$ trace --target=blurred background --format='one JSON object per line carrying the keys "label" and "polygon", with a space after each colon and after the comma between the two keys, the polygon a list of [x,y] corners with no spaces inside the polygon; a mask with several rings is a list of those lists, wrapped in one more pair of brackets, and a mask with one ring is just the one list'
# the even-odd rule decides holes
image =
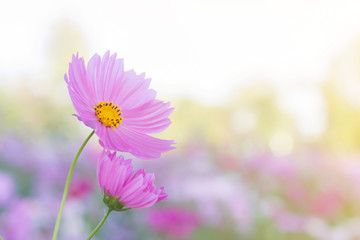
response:
{"label": "blurred background", "polygon": [[[176,149],[163,155],[161,159],[149,161],[134,159],[136,169],[143,167],[156,174],[156,184],[165,188],[171,199],[151,208],[112,214],[94,239],[121,240],[145,239],[150,240],[202,239],[257,240],[360,240],[360,96],[360,5],[359,1],[321,0],[288,1],[282,0],[144,1],[36,1],[10,1],[1,4],[0,19],[0,234],[5,240],[50,239],[55,222],[68,169],[80,145],[91,131],[70,114],[75,113],[63,78],[72,54],[77,52],[87,60],[95,53],[102,55],[108,50],[125,59],[125,69],[134,69],[139,74],[143,72],[152,79],[151,87],[158,92],[158,98],[171,102],[175,109],[171,117],[173,124],[164,132],[157,136],[177,141]],[[85,239],[104,215],[105,210],[96,178],[96,162],[100,149],[97,137],[93,137],[82,154],[75,169],[61,224],[59,240]]]}

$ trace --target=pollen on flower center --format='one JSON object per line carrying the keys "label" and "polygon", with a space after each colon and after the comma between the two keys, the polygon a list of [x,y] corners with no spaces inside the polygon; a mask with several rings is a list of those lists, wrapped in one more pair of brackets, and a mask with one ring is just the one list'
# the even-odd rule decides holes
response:
{"label": "pollen on flower center", "polygon": [[95,106],[94,107],[96,115],[101,123],[102,123],[107,127],[112,127],[113,131],[122,121],[124,119],[121,117],[122,113],[121,110],[118,105],[112,103],[114,102],[110,101],[112,102],[107,101],[107,102],[102,101]]}

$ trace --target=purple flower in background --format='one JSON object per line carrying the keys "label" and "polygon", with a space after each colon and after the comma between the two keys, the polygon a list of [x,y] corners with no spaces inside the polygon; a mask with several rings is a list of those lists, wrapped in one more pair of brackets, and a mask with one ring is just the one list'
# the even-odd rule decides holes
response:
{"label": "purple flower in background", "polygon": [[19,240],[26,239],[30,236],[34,237],[36,233],[36,229],[32,221],[32,217],[33,213],[32,208],[33,207],[31,202],[26,200],[17,201],[7,210],[6,214],[2,214],[2,220],[0,223],[0,235],[6,239]]}
{"label": "purple flower in background", "polygon": [[199,225],[199,220],[196,214],[184,208],[176,207],[166,207],[168,208],[156,209],[150,209],[147,215],[146,220],[149,226],[154,230],[164,235],[168,238],[173,239],[188,239],[190,236]]}
{"label": "purple flower in background", "polygon": [[[9,133],[3,135],[0,140],[1,148],[1,155],[4,159],[7,164],[12,165],[29,170],[33,168],[34,156],[25,141],[21,137],[21,136],[14,133]],[[28,156],[25,159],[24,156]]]}
{"label": "purple flower in background", "polygon": [[104,54],[103,58],[96,54],[90,59],[86,69],[83,58],[73,55],[72,61],[69,65],[69,77],[65,74],[65,81],[67,82],[69,93],[77,113],[78,119],[88,126],[94,129],[100,140],[100,144],[106,149],[130,153],[137,157],[144,159],[151,159],[160,157],[162,153],[173,149],[172,145],[174,141],[155,138],[147,134],[159,133],[168,127],[171,122],[168,117],[172,112],[174,108],[169,108],[170,103],[165,103],[156,99],[156,92],[148,87],[152,79],[146,79],[144,74],[138,75],[132,70],[124,71],[124,66],[123,59],[116,59],[116,54],[110,55],[109,51]]}
{"label": "purple flower in background", "polygon": [[12,197],[15,193],[15,184],[13,180],[10,175],[6,173],[0,172],[0,207],[1,207],[8,204],[12,199]]}
{"label": "purple flower in background", "polygon": [[168,196],[163,192],[163,188],[157,188],[154,184],[154,174],[145,173],[145,169],[141,169],[134,174],[134,170],[130,160],[125,160],[123,156],[116,156],[116,152],[112,153],[108,151],[103,151],[99,159],[97,172],[99,185],[104,192],[104,201],[111,209],[120,211],[125,210],[128,208],[140,209],[149,207],[158,202],[163,200],[167,200]]}

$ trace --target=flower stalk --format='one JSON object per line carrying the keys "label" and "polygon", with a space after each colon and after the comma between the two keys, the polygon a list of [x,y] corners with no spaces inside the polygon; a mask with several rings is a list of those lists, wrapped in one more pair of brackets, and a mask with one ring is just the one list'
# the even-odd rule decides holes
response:
{"label": "flower stalk", "polygon": [[113,210],[109,208],[106,214],[97,226],[89,236],[87,239],[88,240],[90,240],[96,233],[101,227],[104,223],[111,212]]}
{"label": "flower stalk", "polygon": [[64,206],[67,196],[69,188],[72,175],[74,168],[76,164],[77,160],[81,153],[83,149],[89,140],[93,135],[95,131],[96,130],[93,130],[83,143],[77,153],[72,163],[68,173],[67,179],[65,185],[62,199],[56,222],[53,233],[52,240],[56,240],[62,215],[63,210]]}

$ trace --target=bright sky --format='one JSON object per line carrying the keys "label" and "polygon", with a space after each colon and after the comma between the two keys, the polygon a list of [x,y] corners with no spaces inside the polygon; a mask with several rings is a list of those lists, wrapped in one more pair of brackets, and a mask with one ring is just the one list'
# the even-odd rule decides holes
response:
{"label": "bright sky", "polygon": [[89,46],[89,52],[102,54],[109,49],[125,59],[125,68],[133,68],[138,72],[144,72],[153,79],[152,86],[165,97],[190,97],[205,103],[222,103],[235,88],[260,78],[266,79],[277,84],[286,84],[298,81],[319,81],[323,80],[334,57],[359,36],[360,30],[360,1],[305,0],[301,1],[277,0],[254,0],[233,1],[229,0],[207,1],[159,1],[110,1],[74,1],[70,0],[56,1],[7,1],[0,7],[0,79],[4,85],[25,74],[40,75],[46,61],[45,42],[52,27],[61,20],[68,20],[81,30]]}

